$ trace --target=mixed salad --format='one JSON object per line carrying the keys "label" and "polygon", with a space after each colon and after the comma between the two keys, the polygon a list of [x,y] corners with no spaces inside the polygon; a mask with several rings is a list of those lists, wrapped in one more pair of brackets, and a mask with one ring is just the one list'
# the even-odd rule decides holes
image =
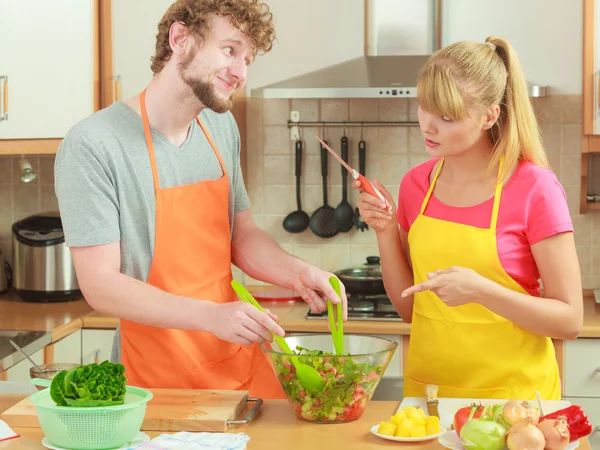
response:
{"label": "mixed salad", "polygon": [[340,357],[330,353],[318,350],[309,350],[297,345],[296,351],[299,361],[315,368],[326,382],[323,390],[319,392],[307,392],[300,383],[296,375],[294,366],[288,357],[281,356],[274,359],[279,380],[298,416],[310,421],[325,422],[339,422],[356,420],[362,416],[365,407],[376,387],[383,368],[381,364],[374,364],[370,361],[362,362],[355,362],[360,357]]}

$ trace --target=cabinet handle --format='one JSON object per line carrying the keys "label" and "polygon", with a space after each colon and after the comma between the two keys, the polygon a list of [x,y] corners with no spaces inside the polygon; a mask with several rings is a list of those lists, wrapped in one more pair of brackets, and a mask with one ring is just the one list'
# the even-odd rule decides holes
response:
{"label": "cabinet handle", "polygon": [[114,86],[115,94],[115,101],[120,101],[120,75],[116,75],[115,80]]}
{"label": "cabinet handle", "polygon": [[0,116],[0,121],[7,120],[8,120],[8,76],[4,75],[0,76],[0,81],[2,81],[3,101],[3,110],[1,115]]}
{"label": "cabinet handle", "polygon": [[96,364],[100,364],[99,359],[99,351],[98,349],[94,351],[94,363]]}

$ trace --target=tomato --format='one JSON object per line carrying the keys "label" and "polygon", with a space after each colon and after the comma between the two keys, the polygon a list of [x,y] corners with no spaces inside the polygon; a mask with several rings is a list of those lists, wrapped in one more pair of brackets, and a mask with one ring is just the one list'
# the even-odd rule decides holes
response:
{"label": "tomato", "polygon": [[474,414],[473,413],[473,418],[479,418],[483,411],[484,407],[481,405],[472,404],[471,406],[463,407],[458,410],[455,414],[453,422],[453,427],[459,437],[461,429],[468,420],[472,410],[475,406],[477,408]]}

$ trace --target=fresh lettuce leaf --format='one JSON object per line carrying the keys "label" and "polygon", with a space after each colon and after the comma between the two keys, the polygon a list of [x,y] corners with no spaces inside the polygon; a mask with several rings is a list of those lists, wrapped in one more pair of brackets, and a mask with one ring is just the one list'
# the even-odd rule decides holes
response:
{"label": "fresh lettuce leaf", "polygon": [[91,407],[119,405],[124,403],[127,381],[124,375],[125,368],[121,364],[105,361],[100,364],[90,364],[62,371],[53,378],[50,388],[50,396],[58,406]]}

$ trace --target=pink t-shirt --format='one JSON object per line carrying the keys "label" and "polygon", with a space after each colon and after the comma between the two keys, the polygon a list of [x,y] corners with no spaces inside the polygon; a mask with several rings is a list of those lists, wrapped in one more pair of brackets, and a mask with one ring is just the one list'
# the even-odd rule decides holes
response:
{"label": "pink t-shirt", "polygon": [[[500,263],[510,276],[532,295],[539,296],[539,272],[531,251],[532,245],[555,234],[574,231],[566,200],[564,189],[552,171],[529,162],[521,162],[503,189],[499,209],[497,227],[497,246]],[[402,180],[400,185],[397,215],[398,221],[403,230],[408,231],[420,212],[421,206],[430,186],[430,174],[439,158],[434,158],[411,169]],[[471,207],[454,207],[443,204],[432,194],[425,212],[425,216],[482,228],[489,228],[493,205],[493,197],[482,203]]]}

